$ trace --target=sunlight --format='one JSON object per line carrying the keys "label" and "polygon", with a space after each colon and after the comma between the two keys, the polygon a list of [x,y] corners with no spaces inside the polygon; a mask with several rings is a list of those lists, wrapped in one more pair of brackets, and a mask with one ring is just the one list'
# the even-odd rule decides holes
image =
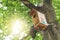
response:
{"label": "sunlight", "polygon": [[22,39],[28,35],[27,33],[23,32],[21,32],[20,35],[19,39],[21,40]]}
{"label": "sunlight", "polygon": [[23,22],[19,20],[14,20],[16,21],[12,22],[12,34],[19,34],[19,33],[22,29],[22,24]]}
{"label": "sunlight", "polygon": [[5,28],[9,27],[9,28],[11,32],[8,36],[7,34],[7,38],[5,35],[4,40],[11,40],[15,38],[16,37],[18,37],[19,40],[26,36],[27,36],[26,31],[25,31],[27,27],[27,25],[26,20],[21,19],[16,17],[17,18],[12,19],[11,18],[8,22],[9,25],[6,25]]}
{"label": "sunlight", "polygon": [[3,6],[0,2],[0,8],[4,7]]}
{"label": "sunlight", "polygon": [[4,40],[12,40],[10,37],[6,36],[5,35]]}
{"label": "sunlight", "polygon": [[3,32],[0,28],[0,33],[4,33]]}

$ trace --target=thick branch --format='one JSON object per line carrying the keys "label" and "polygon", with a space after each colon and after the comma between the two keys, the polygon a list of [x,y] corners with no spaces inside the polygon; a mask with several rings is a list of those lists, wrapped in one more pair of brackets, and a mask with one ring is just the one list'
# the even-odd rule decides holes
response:
{"label": "thick branch", "polygon": [[37,7],[35,6],[31,3],[28,1],[21,0],[24,4],[26,6],[30,8],[30,9],[35,8]]}
{"label": "thick branch", "polygon": [[41,11],[39,10],[43,8],[41,7],[39,7],[34,5],[30,2],[27,0],[21,0],[24,4],[26,6],[31,9],[35,9]]}

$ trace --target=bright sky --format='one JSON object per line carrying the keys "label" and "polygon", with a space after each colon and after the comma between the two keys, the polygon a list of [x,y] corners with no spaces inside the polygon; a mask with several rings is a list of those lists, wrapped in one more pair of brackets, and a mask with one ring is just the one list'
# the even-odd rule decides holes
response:
{"label": "bright sky", "polygon": [[[12,21],[11,20],[11,24],[12,30],[11,28],[12,32],[10,35],[4,37],[4,40],[11,40],[17,35],[21,36],[18,38],[21,39],[26,36],[28,35],[23,31],[23,32],[20,31],[25,30],[23,28],[26,23],[22,20],[17,19]],[[0,31],[2,32],[1,29]]]}

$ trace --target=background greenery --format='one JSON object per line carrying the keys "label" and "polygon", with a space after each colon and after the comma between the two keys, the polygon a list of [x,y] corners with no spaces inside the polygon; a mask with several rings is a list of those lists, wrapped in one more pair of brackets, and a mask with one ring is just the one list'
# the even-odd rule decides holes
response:
{"label": "background greenery", "polygon": [[[21,1],[17,0],[0,0],[0,40],[20,40],[21,35],[19,34],[12,34],[12,30],[10,30],[14,27],[11,27],[12,22],[11,24],[11,22],[18,19],[23,21],[23,23],[24,23],[22,27],[23,27],[22,31],[21,32],[22,35],[22,32],[28,33],[29,32],[29,28],[33,25],[32,20],[29,14],[30,9],[25,6]],[[52,4],[55,10],[57,19],[59,22],[60,24],[60,0],[55,0],[51,1],[54,2]],[[38,5],[41,1],[42,0],[31,0],[29,1],[35,5]],[[38,32],[36,35],[36,36],[35,40],[42,40],[42,37],[40,33]],[[30,36],[25,39],[27,40],[31,40],[31,36]]]}

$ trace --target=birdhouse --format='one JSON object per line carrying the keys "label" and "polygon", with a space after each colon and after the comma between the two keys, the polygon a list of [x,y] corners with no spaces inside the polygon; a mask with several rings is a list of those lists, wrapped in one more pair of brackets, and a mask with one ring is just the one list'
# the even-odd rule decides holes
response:
{"label": "birdhouse", "polygon": [[31,16],[34,24],[34,28],[38,30],[44,30],[48,25],[48,23],[47,22],[44,14],[34,9],[32,9],[30,13]]}

